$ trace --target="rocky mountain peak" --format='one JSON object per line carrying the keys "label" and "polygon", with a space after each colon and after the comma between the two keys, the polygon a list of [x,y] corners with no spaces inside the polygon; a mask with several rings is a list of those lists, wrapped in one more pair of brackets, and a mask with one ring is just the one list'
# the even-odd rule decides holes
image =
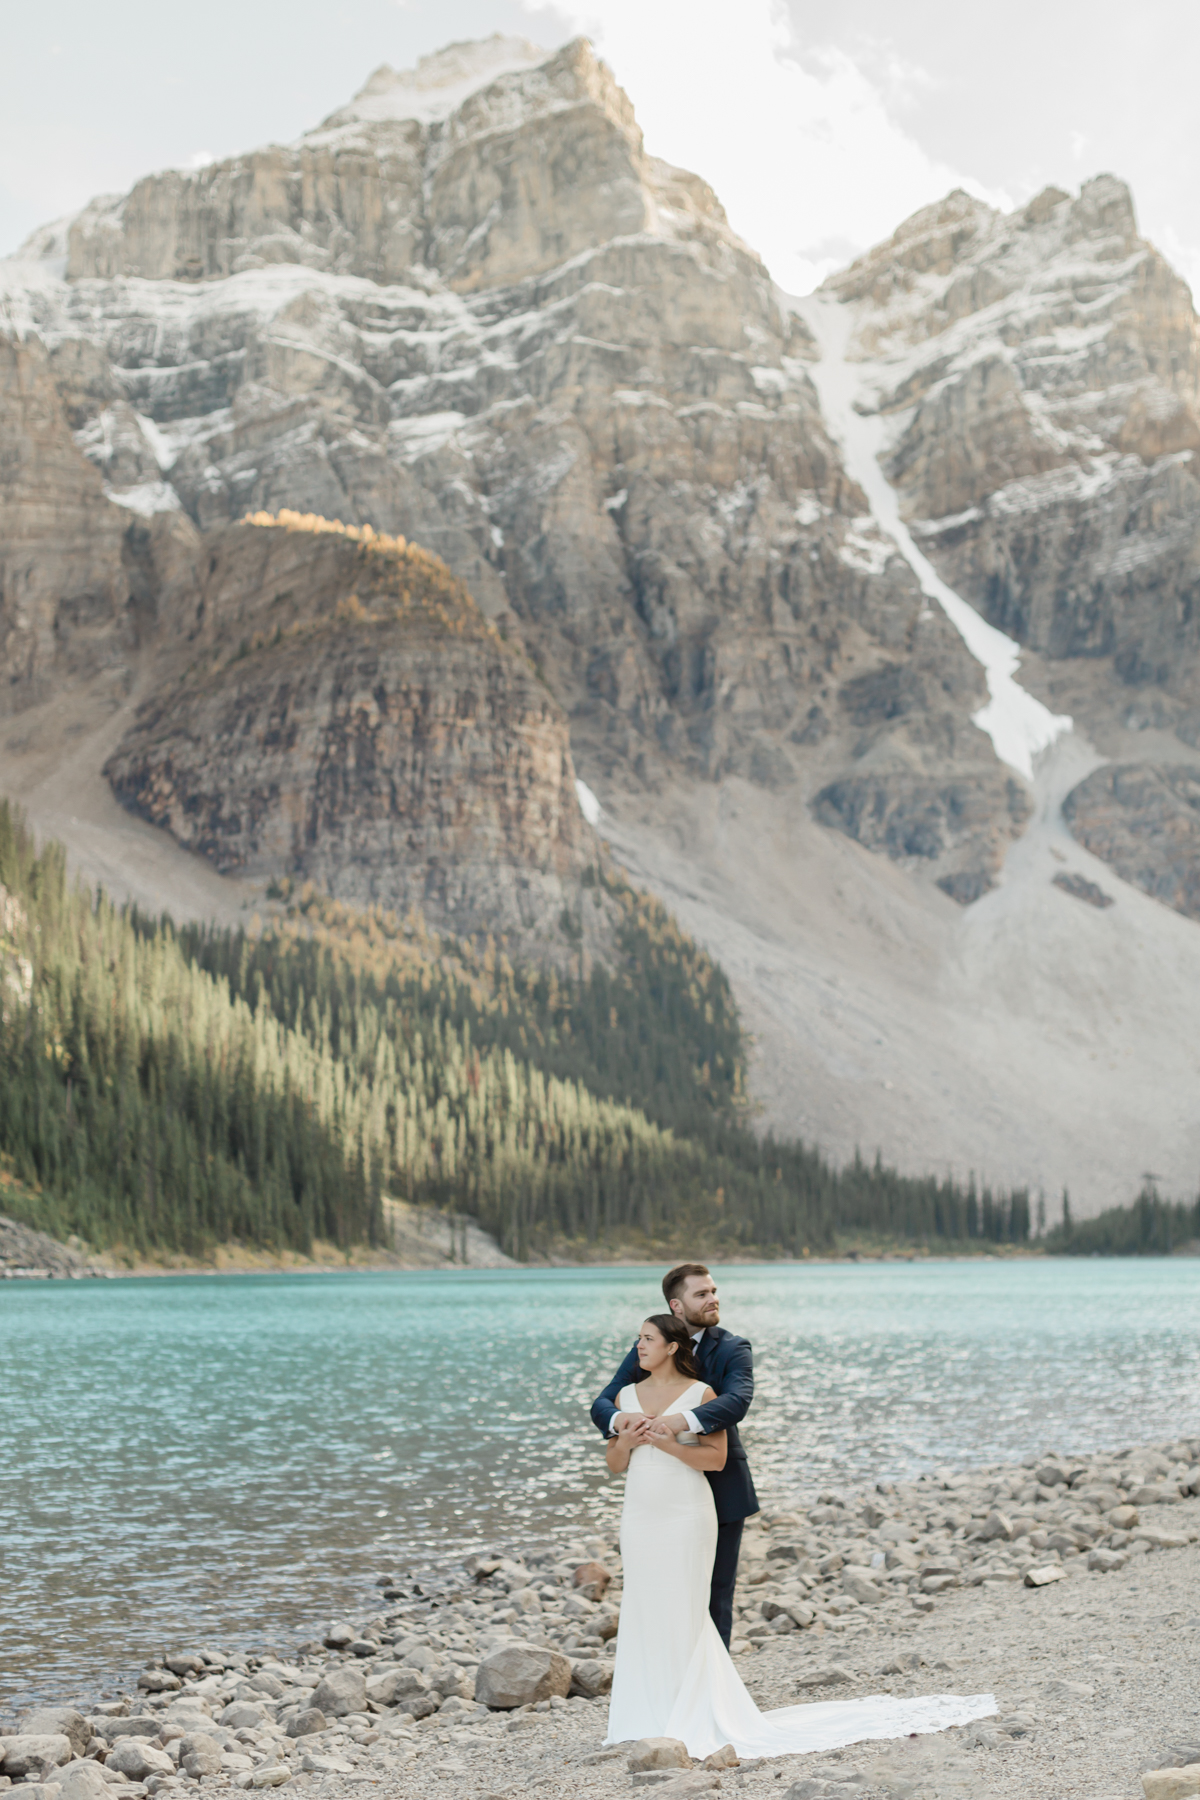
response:
{"label": "rocky mountain peak", "polygon": [[[460,293],[536,275],[610,236],[637,234],[651,226],[654,215],[653,179],[630,102],[584,38],[548,55],[523,40],[497,37],[480,44],[458,44],[404,73],[379,68],[352,102],[292,145],[267,147],[193,171],[170,170],[144,178],[126,196],[98,198],[71,223],[67,235],[67,276],[73,280],[123,277],[200,282],[285,263],[384,282],[436,277]],[[539,135],[559,115],[550,137]]]}
{"label": "rocky mountain peak", "polygon": [[413,69],[397,71],[385,63],[375,70],[349,104],[329,116],[320,129],[326,130],[357,122],[372,124],[415,121],[425,125],[444,119],[476,91],[503,76],[533,69],[547,61],[547,52],[525,39],[497,33],[482,41],[457,42],[421,58]]}

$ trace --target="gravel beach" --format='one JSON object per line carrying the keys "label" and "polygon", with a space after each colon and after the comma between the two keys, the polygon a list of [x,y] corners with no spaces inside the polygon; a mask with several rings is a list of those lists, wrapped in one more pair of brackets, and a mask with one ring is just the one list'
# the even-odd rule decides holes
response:
{"label": "gravel beach", "polygon": [[602,1749],[620,1600],[620,1559],[611,1540],[571,1538],[468,1558],[456,1578],[429,1587],[382,1573],[376,1610],[328,1623],[316,1639],[284,1655],[228,1659],[207,1648],[176,1647],[150,1662],[128,1694],[8,1720],[0,1737],[4,1775],[17,1800],[117,1800],[290,1785],[325,1800],[347,1800],[367,1786],[402,1800],[617,1796],[653,1786],[664,1800],[715,1791],[801,1800],[914,1800],[962,1795],[999,1800],[1124,1800],[1142,1794],[1145,1771],[1170,1770],[1144,1790],[1155,1800],[1199,1793],[1200,1707],[1200,1437],[1106,1455],[1030,1457],[1021,1465],[936,1475],[855,1494],[826,1492],[803,1511],[761,1515],[745,1532],[733,1651],[760,1707],[879,1693],[994,1692],[997,1716],[942,1735],[721,1768],[630,1767],[632,1747]]}

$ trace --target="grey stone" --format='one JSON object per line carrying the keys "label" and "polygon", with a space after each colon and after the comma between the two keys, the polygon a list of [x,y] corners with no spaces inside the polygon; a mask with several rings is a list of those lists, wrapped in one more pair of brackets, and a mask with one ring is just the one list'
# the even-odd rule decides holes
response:
{"label": "grey stone", "polygon": [[76,1756],[83,1756],[93,1735],[90,1722],[74,1708],[62,1706],[38,1709],[22,1721],[22,1733],[30,1735],[48,1734],[52,1735],[61,1734],[67,1737]]}
{"label": "grey stone", "polygon": [[[657,1800],[691,1800],[692,1796],[710,1792],[721,1787],[720,1773],[701,1769],[693,1771],[670,1774],[653,1789]],[[635,1776],[632,1780],[650,1780],[649,1776]]]}
{"label": "grey stone", "polygon": [[844,1591],[861,1604],[872,1605],[880,1603],[886,1596],[864,1569],[853,1565],[842,1569],[842,1586]]}
{"label": "grey stone", "polygon": [[366,1680],[361,1669],[352,1664],[327,1672],[312,1693],[312,1705],[332,1717],[342,1717],[353,1712],[365,1712],[367,1699]]}
{"label": "grey stone", "polygon": [[1045,1587],[1065,1578],[1068,1572],[1061,1564],[1047,1564],[1028,1569],[1024,1576],[1024,1586],[1031,1588]]}
{"label": "grey stone", "polygon": [[614,1665],[610,1662],[597,1658],[572,1661],[572,1673],[570,1693],[592,1699],[611,1691]]}
{"label": "grey stone", "polygon": [[182,1677],[192,1674],[201,1674],[206,1666],[203,1657],[195,1653],[170,1653],[163,1658],[164,1665],[174,1673]]}
{"label": "grey stone", "polygon": [[998,1538],[1010,1542],[1014,1535],[1012,1520],[1000,1510],[993,1510],[987,1517],[977,1536],[984,1541],[990,1541]]}
{"label": "grey stone", "polygon": [[141,1738],[127,1738],[119,1741],[105,1759],[105,1766],[133,1780],[141,1781],[153,1774],[174,1774],[175,1766],[167,1751]]}
{"label": "grey stone", "polygon": [[276,1700],[281,1699],[286,1691],[283,1683],[275,1676],[264,1670],[252,1676],[247,1684],[248,1688],[255,1692],[264,1694]]}
{"label": "grey stone", "polygon": [[1141,1779],[1146,1800],[1191,1800],[1192,1796],[1200,1795],[1200,1762],[1186,1767],[1166,1768],[1143,1772]]}
{"label": "grey stone", "polygon": [[469,1697],[471,1684],[469,1679],[457,1665],[445,1663],[434,1666],[425,1673],[430,1690],[445,1698],[452,1695],[461,1695]]}
{"label": "grey stone", "polygon": [[627,1768],[634,1773],[670,1769],[691,1770],[691,1759],[685,1744],[681,1740],[665,1737],[649,1737],[634,1742],[627,1754]]}
{"label": "grey stone", "polygon": [[326,1730],[327,1723],[325,1715],[319,1708],[307,1707],[288,1721],[286,1731],[289,1738],[296,1739]]}
{"label": "grey stone", "polygon": [[10,1778],[39,1774],[45,1769],[60,1766],[69,1762],[73,1754],[70,1740],[64,1732],[33,1733],[24,1732],[0,1739],[3,1758],[0,1767]]}
{"label": "grey stone", "polygon": [[122,1717],[95,1716],[92,1721],[96,1734],[110,1742],[123,1737],[136,1737],[157,1738],[161,1729],[161,1720],[155,1715],[139,1714]]}
{"label": "grey stone", "polygon": [[475,1698],[494,1710],[506,1710],[550,1698],[554,1694],[566,1696],[570,1689],[572,1674],[570,1661],[558,1652],[519,1642],[513,1641],[493,1649],[481,1662],[476,1674]]}
{"label": "grey stone", "polygon": [[244,1777],[239,1784],[255,1789],[271,1788],[281,1786],[291,1779],[291,1769],[279,1763],[256,1768],[251,1772],[248,1782]]}
{"label": "grey stone", "polygon": [[92,1761],[80,1760],[74,1761],[62,1768],[58,1786],[56,1790],[60,1800],[107,1800],[111,1785],[99,1765]]}
{"label": "grey stone", "polygon": [[1122,1551],[1097,1548],[1088,1553],[1087,1564],[1089,1570],[1098,1570],[1102,1572],[1113,1572],[1125,1566],[1129,1560],[1127,1554]]}
{"label": "grey stone", "polygon": [[267,1716],[265,1710],[261,1705],[245,1700],[236,1700],[223,1709],[219,1717],[220,1724],[234,1731],[241,1729],[252,1729],[262,1724]]}
{"label": "grey stone", "polygon": [[180,1748],[180,1765],[186,1774],[195,1778],[220,1774],[222,1767],[222,1748],[217,1739],[203,1732],[195,1732],[183,1737]]}
{"label": "grey stone", "polygon": [[391,1707],[413,1695],[423,1695],[429,1692],[431,1684],[426,1675],[414,1667],[401,1667],[383,1670],[367,1679],[365,1696],[374,1704],[383,1707]]}
{"label": "grey stone", "polygon": [[819,1668],[807,1670],[797,1677],[794,1685],[797,1691],[836,1685],[843,1685],[852,1681],[853,1677],[850,1671],[839,1665],[832,1664]]}

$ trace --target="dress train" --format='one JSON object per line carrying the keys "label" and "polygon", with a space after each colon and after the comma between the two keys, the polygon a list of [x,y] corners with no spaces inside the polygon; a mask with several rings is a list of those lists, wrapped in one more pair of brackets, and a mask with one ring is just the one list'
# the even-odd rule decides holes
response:
{"label": "dress train", "polygon": [[[993,1695],[930,1695],[907,1699],[878,1695],[850,1701],[807,1703],[761,1713],[743,1683],[707,1612],[717,1527],[712,1491],[703,1474],[648,1443],[633,1450],[627,1474],[621,1529],[624,1583],[606,1744],[651,1736],[682,1739],[692,1757],[705,1757],[730,1742],[742,1758],[825,1751],[858,1742],[935,1732],[996,1713]],[[635,1383],[620,1394],[621,1411],[640,1411]],[[677,1411],[696,1405],[705,1384],[697,1383],[676,1402]],[[689,1433],[678,1441],[695,1443]]]}

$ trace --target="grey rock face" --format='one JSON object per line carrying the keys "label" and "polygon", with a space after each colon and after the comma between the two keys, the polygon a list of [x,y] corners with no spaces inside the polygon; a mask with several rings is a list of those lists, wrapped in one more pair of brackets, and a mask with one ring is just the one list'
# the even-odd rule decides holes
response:
{"label": "grey rock face", "polygon": [[[457,46],[409,78],[380,70],[352,105],[291,149],[274,148],[196,172],[149,178],[121,202],[99,201],[71,226],[67,281],[35,280],[25,299],[84,457],[127,511],[120,563],[140,630],[175,630],[188,532],[218,528],[253,508],[292,507],[404,534],[436,551],[532,660],[569,716],[576,751],[593,771],[652,786],[672,770],[819,789],[867,758],[877,788],[915,772],[972,785],[985,830],[939,853],[938,868],[985,885],[1013,825],[988,741],[966,721],[982,699],[978,670],[946,622],[927,616],[912,576],[875,530],[826,433],[806,367],[814,346],[701,180],[646,156],[629,101],[583,42],[541,59],[521,45]],[[912,660],[921,682],[890,715],[864,727],[838,709],[844,684]]]}
{"label": "grey rock face", "polygon": [[295,876],[342,900],[418,912],[461,932],[502,928],[542,943],[560,937],[559,921],[596,849],[576,796],[566,719],[524,656],[506,644],[441,564],[421,551],[360,543],[343,534],[253,525],[233,528],[214,541],[194,594],[197,626],[187,641],[194,657],[183,679],[146,703],[105,770],[120,800],[228,872]]}
{"label": "grey rock face", "polygon": [[1003,630],[1052,659],[1106,659],[1111,673],[1125,686],[1172,685],[1183,652],[1192,671],[1198,644],[1194,602],[1200,573],[1200,488],[1193,454],[1200,446],[1200,336],[1188,289],[1157,251],[1138,235],[1130,192],[1111,175],[1087,181],[1076,198],[1052,188],[1009,216],[958,193],[912,217],[893,236],[826,285],[857,312],[857,351],[878,361],[880,406],[899,420],[888,468],[919,541],[945,578]]}
{"label": "grey rock face", "polygon": [[1152,765],[1122,764],[1101,766],[1074,789],[1064,802],[1063,813],[1074,835],[1089,851],[1109,862],[1122,877],[1186,916],[1200,917],[1200,771],[1191,765]]}

